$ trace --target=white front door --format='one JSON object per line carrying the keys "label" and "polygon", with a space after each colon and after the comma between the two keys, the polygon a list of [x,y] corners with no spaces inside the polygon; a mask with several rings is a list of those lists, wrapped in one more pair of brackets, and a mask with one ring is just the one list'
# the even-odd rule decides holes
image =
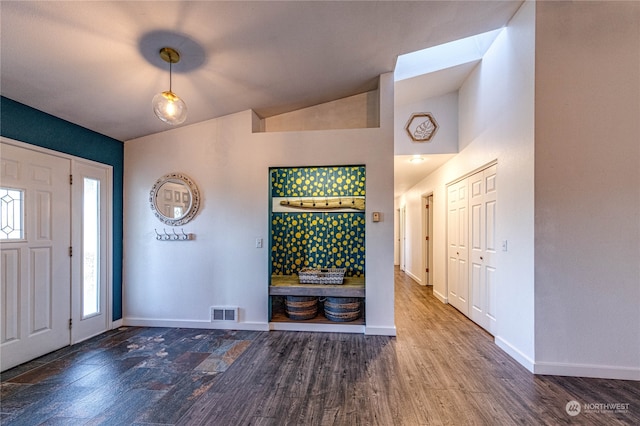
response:
{"label": "white front door", "polygon": [[497,165],[494,165],[469,177],[470,197],[470,217],[471,221],[470,262],[471,271],[470,276],[470,303],[471,307],[470,314],[471,319],[490,333],[494,335],[496,322],[495,312],[496,252],[496,203],[497,199],[496,176]]}
{"label": "white front door", "polygon": [[69,252],[71,232],[71,199],[69,179],[72,162],[68,159],[2,143],[0,147],[0,200],[2,207],[0,232],[1,260],[0,347],[1,355],[0,370],[5,370],[21,363],[70,344],[69,318],[70,310],[70,262]]}
{"label": "white front door", "polygon": [[72,343],[76,343],[101,333],[108,329],[109,320],[108,289],[110,285],[110,275],[108,235],[110,235],[110,221],[108,217],[111,210],[109,189],[111,185],[110,171],[109,167],[80,160],[74,160],[73,169],[73,214],[73,238],[71,315],[72,323]]}

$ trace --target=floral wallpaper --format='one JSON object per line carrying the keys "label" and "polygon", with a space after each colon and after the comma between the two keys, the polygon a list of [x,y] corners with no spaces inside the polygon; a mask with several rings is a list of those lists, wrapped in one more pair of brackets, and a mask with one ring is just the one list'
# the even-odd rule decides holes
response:
{"label": "floral wallpaper", "polygon": [[[295,275],[301,268],[328,268],[337,267],[346,269],[345,276],[364,276],[365,264],[365,213],[361,211],[336,212],[310,210],[312,211],[271,212],[271,233],[270,237],[271,257],[271,274],[276,275]],[[271,170],[271,197],[320,197],[365,196],[365,166],[347,166],[342,167],[280,168]]]}
{"label": "floral wallpaper", "polygon": [[294,168],[280,168],[271,170],[271,197],[326,197],[359,196],[365,196],[365,166],[342,166],[340,167],[316,167]]}

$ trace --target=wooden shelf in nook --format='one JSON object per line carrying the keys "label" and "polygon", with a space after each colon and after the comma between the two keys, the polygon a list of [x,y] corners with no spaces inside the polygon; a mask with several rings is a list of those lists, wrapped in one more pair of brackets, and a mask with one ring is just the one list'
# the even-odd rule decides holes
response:
{"label": "wooden shelf in nook", "polygon": [[269,287],[269,295],[276,296],[299,296],[342,297],[365,297],[365,281],[364,277],[345,277],[343,284],[339,285],[317,284],[300,284],[297,275],[272,275],[271,280],[271,284]]}

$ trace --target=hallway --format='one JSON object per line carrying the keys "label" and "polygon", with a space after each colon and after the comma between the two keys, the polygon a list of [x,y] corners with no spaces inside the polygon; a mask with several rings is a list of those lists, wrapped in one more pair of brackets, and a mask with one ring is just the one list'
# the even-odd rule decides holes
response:
{"label": "hallway", "polygon": [[[640,424],[640,382],[532,375],[498,348],[491,337],[450,306],[440,303],[428,288],[419,286],[396,268],[395,285],[397,338],[351,334],[295,332],[258,332],[124,327],[75,346],[66,348],[2,374],[2,424],[31,425],[44,424],[173,425],[342,425],[519,424]],[[567,414],[566,406],[572,399],[593,408],[572,417]],[[618,404],[618,414],[595,404]]]}

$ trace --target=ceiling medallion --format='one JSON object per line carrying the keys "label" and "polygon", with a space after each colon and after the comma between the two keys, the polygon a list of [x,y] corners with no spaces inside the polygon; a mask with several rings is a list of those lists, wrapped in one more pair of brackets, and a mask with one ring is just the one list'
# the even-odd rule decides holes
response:
{"label": "ceiling medallion", "polygon": [[405,129],[413,142],[429,142],[435,134],[439,126],[431,113],[413,113],[405,126]]}

